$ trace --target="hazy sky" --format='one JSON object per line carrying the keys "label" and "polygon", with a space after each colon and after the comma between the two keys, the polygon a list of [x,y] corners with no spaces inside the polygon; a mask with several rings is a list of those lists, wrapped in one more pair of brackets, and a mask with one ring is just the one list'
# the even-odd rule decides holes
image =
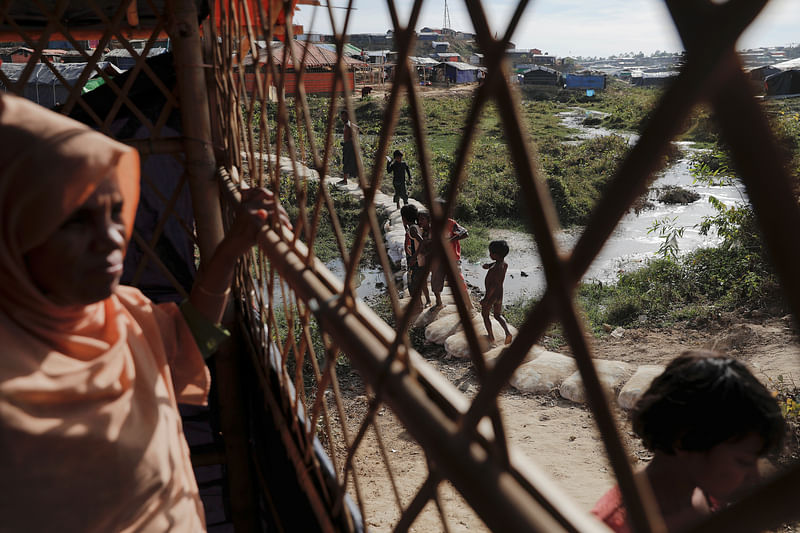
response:
{"label": "hazy sky", "polygon": [[[553,55],[606,56],[618,53],[644,51],[647,55],[657,50],[678,51],[682,48],[663,0],[532,0],[512,39],[518,48],[538,48]],[[800,43],[800,0],[772,0],[739,41],[738,47],[743,48]],[[392,26],[386,2],[382,0],[353,0],[354,9],[348,28],[348,33],[384,32]],[[516,5],[517,0],[484,0],[483,4],[492,28],[499,33],[503,31]],[[317,33],[331,33],[330,18],[326,7],[301,6],[294,23],[305,25],[305,31],[312,30],[312,16],[316,10],[313,31]],[[417,30],[425,26],[440,28],[443,22],[444,0],[425,0]],[[447,0],[453,29],[472,32],[471,23],[463,0]],[[402,21],[407,20],[413,0],[395,0]],[[334,9],[338,29],[342,28],[345,9]],[[345,7],[347,0],[329,0],[332,6]]]}

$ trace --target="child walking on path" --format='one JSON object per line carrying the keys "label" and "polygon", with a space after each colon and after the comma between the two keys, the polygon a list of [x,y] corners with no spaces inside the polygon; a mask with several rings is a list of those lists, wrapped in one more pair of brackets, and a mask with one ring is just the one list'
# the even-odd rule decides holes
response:
{"label": "child walking on path", "polygon": [[[768,390],[737,360],[709,350],[686,351],[670,363],[662,374],[656,378],[638,401],[631,414],[634,432],[642,439],[644,446],[653,452],[653,458],[639,475],[647,476],[668,533],[685,530],[710,513],[720,509],[736,498],[737,492],[758,480],[757,459],[779,446],[784,434],[784,421],[779,406]],[[615,486],[598,501],[592,512],[616,533],[631,532],[619,487]]]}
{"label": "child walking on path", "polygon": [[399,150],[395,150],[393,154],[394,159],[389,159],[387,163],[387,172],[393,173],[394,199],[398,209],[400,209],[400,200],[402,199],[404,205],[408,205],[408,196],[406,184],[406,177],[410,186],[411,179],[411,175],[409,167],[407,163],[403,161],[403,153]]}
{"label": "child walking on path", "polygon": [[481,302],[481,311],[490,344],[494,345],[494,335],[489,315],[492,311],[495,318],[506,333],[505,344],[510,344],[513,339],[506,322],[502,316],[503,285],[508,265],[504,260],[509,252],[509,246],[505,240],[496,240],[489,244],[490,257],[494,262],[483,264],[483,268],[488,270],[485,277],[485,285],[486,293]]}

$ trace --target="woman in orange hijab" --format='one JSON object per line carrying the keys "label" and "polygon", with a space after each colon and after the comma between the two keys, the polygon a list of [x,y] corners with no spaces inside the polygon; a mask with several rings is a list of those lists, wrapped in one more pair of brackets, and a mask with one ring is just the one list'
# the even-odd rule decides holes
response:
{"label": "woman in orange hijab", "polygon": [[[20,98],[0,94],[0,345],[0,513],[0,530],[100,532],[123,531],[204,531],[204,518],[176,403],[205,404],[209,383],[208,371],[188,326],[175,304],[154,304],[134,288],[119,285],[125,248],[132,230],[139,189],[138,153],[76,122]],[[251,189],[232,229],[199,275],[189,299],[195,311],[213,323],[219,322],[238,257],[252,246],[274,202],[271,192]]]}

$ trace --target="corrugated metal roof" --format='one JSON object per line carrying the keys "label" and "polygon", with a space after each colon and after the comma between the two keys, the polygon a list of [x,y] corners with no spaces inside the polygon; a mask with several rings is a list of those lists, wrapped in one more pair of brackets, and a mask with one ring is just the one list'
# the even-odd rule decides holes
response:
{"label": "corrugated metal roof", "polygon": [[800,68],[800,57],[795,59],[789,60],[773,64],[772,67],[782,70],[789,70],[796,69]]}
{"label": "corrugated metal roof", "polygon": [[[359,56],[363,53],[361,49],[349,43],[344,43],[344,54],[350,56]],[[319,43],[315,45],[335,53],[336,51],[336,45],[331,43]]]}
{"label": "corrugated metal roof", "polygon": [[412,64],[417,66],[421,66],[425,65],[430,66],[439,64],[439,62],[433,58],[425,57],[413,56],[409,56],[409,59]]}
{"label": "corrugated metal roof", "polygon": [[477,66],[462,62],[454,62],[451,61],[447,62],[442,62],[438,65],[446,66],[450,66],[458,70],[481,70],[481,68]]}
{"label": "corrugated metal roof", "polygon": [[[124,48],[116,49],[110,51],[102,56],[105,58],[113,57],[126,58],[132,58],[131,54],[128,50]],[[151,57],[165,53],[168,51],[166,48],[158,47],[153,47],[148,52],[147,57]],[[137,53],[141,55],[143,52],[143,50],[136,50]]]}
{"label": "corrugated metal roof", "polygon": [[[300,68],[300,63],[306,55],[304,62],[305,68],[318,68],[331,67],[335,65],[337,61],[337,57],[336,53],[311,43],[295,40],[291,42],[292,52],[296,62],[294,66],[296,70]],[[283,61],[283,57],[285,49],[285,44],[278,42],[272,43],[272,54],[273,60],[280,65]],[[345,55],[342,59],[346,66],[363,67],[368,65],[361,61]],[[309,50],[306,54],[306,48]]]}

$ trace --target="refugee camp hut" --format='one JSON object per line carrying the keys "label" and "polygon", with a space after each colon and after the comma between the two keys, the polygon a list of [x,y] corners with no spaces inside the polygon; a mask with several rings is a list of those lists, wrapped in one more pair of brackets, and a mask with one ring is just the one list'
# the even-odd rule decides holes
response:
{"label": "refugee camp hut", "polygon": [[563,76],[559,71],[546,67],[537,65],[523,72],[521,82],[526,85],[548,86],[559,87],[563,84]]}
{"label": "refugee camp hut", "polygon": [[[112,64],[122,71],[125,71],[131,68],[136,64],[136,60],[127,49],[123,48],[112,50],[105,54],[103,60]],[[147,54],[148,58],[160,55],[168,51],[166,48],[158,47],[154,47],[149,50]],[[142,54],[143,50],[136,52]]]}
{"label": "refugee camp hut", "polygon": [[[366,53],[361,49],[349,43],[344,43],[343,50],[343,54],[347,56],[362,60],[363,62],[364,58],[361,56]],[[331,52],[336,53],[336,44],[332,43],[314,43],[315,45],[325,49]],[[265,47],[263,44],[261,48]],[[307,41],[309,40],[303,39]]]}
{"label": "refugee camp hut", "polygon": [[763,82],[767,77],[783,71],[771,65],[763,65],[765,66],[756,67],[749,70],[748,73],[749,76],[752,81],[757,82],[763,87]]}
{"label": "refugee camp hut", "polygon": [[668,85],[671,81],[677,77],[679,73],[675,71],[647,72],[636,71],[631,71],[631,84],[635,86],[663,86]]}
{"label": "refugee camp hut", "polygon": [[604,90],[606,87],[606,74],[585,72],[584,73],[572,74],[567,74],[565,77],[565,88],[572,90],[586,90],[590,89],[595,90]]}
{"label": "refugee camp hut", "polygon": [[[23,92],[25,98],[51,109],[66,102],[69,96],[69,90],[62,82],[59,76],[71,87],[76,83],[85,69],[86,63],[56,63],[52,64],[38,63],[33,68],[33,72],[27,80]],[[26,67],[26,63],[2,63],[0,69],[11,83],[17,83]],[[96,70],[92,70],[84,87],[95,86],[99,83],[95,81],[99,76]],[[119,72],[107,62],[99,62],[98,67],[110,74],[115,74]],[[0,80],[0,90],[5,91],[9,89]],[[54,73],[53,69],[58,72],[58,76]]]}
{"label": "refugee camp hut", "polygon": [[535,54],[531,53],[530,59],[533,64],[540,65],[554,66],[556,63],[556,57],[551,55],[543,54]]}
{"label": "refugee camp hut", "polygon": [[446,61],[438,64],[436,68],[438,72],[436,79],[453,84],[457,84],[477,82],[479,78],[479,72],[482,68],[467,63]]}
{"label": "refugee camp hut", "polygon": [[428,57],[409,56],[409,61],[417,76],[417,79],[420,84],[425,84],[428,82],[433,80],[434,76],[434,69],[440,63],[433,59]]}
{"label": "refugee camp hut", "polygon": [[[15,63],[27,63],[34,52],[34,50],[30,48],[22,46],[12,48],[9,54],[4,54],[7,58],[4,57],[4,62],[7,61]],[[39,61],[46,60],[55,63],[61,62],[61,57],[66,52],[63,50],[44,49],[41,53]]]}
{"label": "refugee camp hut", "polygon": [[[285,93],[290,96],[297,92],[297,75],[301,68],[305,71],[303,78],[304,87],[307,94],[326,94],[334,90],[335,80],[335,68],[337,61],[337,54],[307,41],[292,40],[290,44],[292,48],[287,63],[288,67],[285,73]],[[372,67],[366,63],[349,56],[343,56],[342,59],[346,72],[345,82],[351,92],[355,87],[355,71],[367,71]],[[284,54],[288,51],[285,44],[276,41],[271,43],[272,61],[281,68],[284,63]],[[245,78],[248,92],[252,92],[254,81],[254,66],[245,59],[246,73]],[[259,55],[259,66],[265,75],[264,65],[266,61],[266,50],[262,50]],[[273,80],[273,85],[277,85],[279,81]],[[344,90],[340,85],[337,90]]]}
{"label": "refugee camp hut", "polygon": [[767,96],[800,96],[800,69],[794,69],[779,72],[769,76],[765,80]]}
{"label": "refugee camp hut", "polygon": [[5,63],[12,62],[12,54],[16,51],[16,47],[0,47],[0,62]]}
{"label": "refugee camp hut", "polygon": [[461,62],[462,58],[458,53],[444,52],[437,52],[430,54],[430,57],[440,62]]}
{"label": "refugee camp hut", "polygon": [[450,43],[445,41],[432,41],[431,44],[433,49],[435,53],[446,53],[449,51]]}

